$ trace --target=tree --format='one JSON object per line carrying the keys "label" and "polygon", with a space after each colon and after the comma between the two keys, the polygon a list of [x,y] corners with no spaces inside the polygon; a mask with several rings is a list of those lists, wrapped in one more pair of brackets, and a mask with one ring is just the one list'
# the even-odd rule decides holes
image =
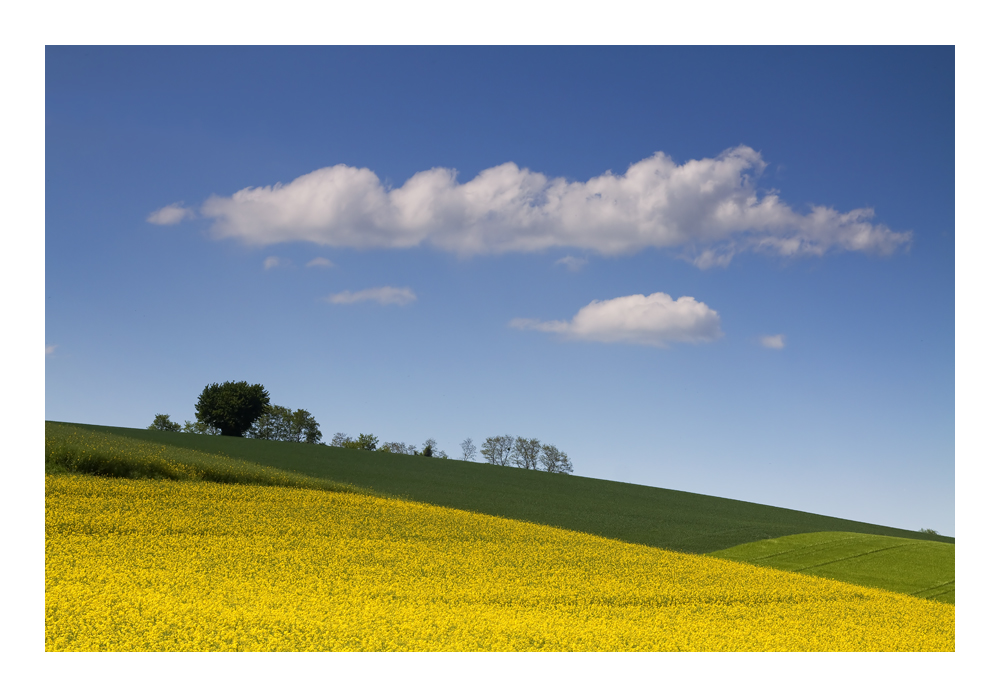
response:
{"label": "tree", "polygon": [[260,416],[255,420],[246,434],[250,438],[267,440],[284,441],[291,441],[296,440],[292,420],[292,412],[289,408],[276,405],[267,405]]}
{"label": "tree", "polygon": [[476,447],[472,438],[467,438],[461,442],[462,455],[464,461],[475,461]]}
{"label": "tree", "polygon": [[434,457],[438,456],[437,444],[435,439],[429,438],[424,442],[424,447],[421,454],[426,457]]}
{"label": "tree", "polygon": [[315,418],[306,410],[300,409],[295,411],[292,416],[295,431],[300,442],[315,444],[322,444],[322,433]]}
{"label": "tree", "polygon": [[334,447],[345,447],[344,444],[350,440],[349,436],[345,433],[339,432],[333,435],[330,445]]}
{"label": "tree", "polygon": [[416,450],[415,446],[408,445],[403,442],[386,442],[378,448],[378,452],[383,452],[397,454],[412,454]]}
{"label": "tree", "polygon": [[340,447],[351,449],[355,449],[372,451],[376,450],[379,439],[372,434],[363,434],[359,434],[358,439],[348,439],[343,442]]}
{"label": "tree", "polygon": [[514,438],[508,435],[487,438],[483,444],[480,451],[483,455],[486,462],[490,464],[501,466],[506,466],[510,457],[514,442]]}
{"label": "tree", "polygon": [[553,445],[546,444],[541,447],[541,463],[544,470],[548,472],[559,473],[569,473],[573,471],[572,464],[565,452],[561,451]]}
{"label": "tree", "polygon": [[520,468],[537,470],[540,448],[540,443],[538,438],[527,439],[522,437],[517,437],[514,443],[512,459],[515,465]]}
{"label": "tree", "polygon": [[148,426],[148,430],[156,430],[174,432],[181,431],[181,427],[178,423],[170,421],[169,415],[165,414],[155,414],[154,419],[150,426]]}
{"label": "tree", "polygon": [[221,431],[217,428],[204,423],[200,421],[193,423],[190,421],[186,420],[181,432],[205,435],[220,435]]}
{"label": "tree", "polygon": [[249,437],[253,438],[291,442],[319,443],[322,436],[316,421],[307,410],[300,409],[294,412],[290,408],[274,405],[268,405],[262,414],[253,424],[247,433]]}
{"label": "tree", "polygon": [[251,385],[244,381],[236,382],[214,383],[205,387],[196,404],[196,418],[201,422],[219,429],[224,436],[242,437],[259,417],[270,403],[269,395],[262,385],[258,384]]}

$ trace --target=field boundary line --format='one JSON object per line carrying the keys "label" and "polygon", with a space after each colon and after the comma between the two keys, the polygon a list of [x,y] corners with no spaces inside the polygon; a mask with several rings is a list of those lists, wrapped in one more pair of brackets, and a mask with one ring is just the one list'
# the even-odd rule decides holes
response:
{"label": "field boundary line", "polygon": [[929,599],[927,600],[933,599],[941,595],[943,595],[949,592],[953,592],[956,590],[953,588],[951,589],[945,589],[938,593],[928,596],[914,596],[919,597],[923,599]]}
{"label": "field boundary line", "polygon": [[825,541],[799,547],[759,557],[754,557],[754,561],[764,559],[769,559],[787,554],[791,554],[819,547],[828,546],[833,546],[853,540],[862,539],[856,535],[851,537]]}
{"label": "field boundary line", "polygon": [[799,568],[793,570],[798,572],[803,570],[812,569],[850,559],[858,558],[866,555],[875,554],[893,549],[910,546],[915,546],[920,543],[915,541],[915,543],[903,544],[878,549],[832,560],[809,566]]}
{"label": "field boundary line", "polygon": [[[945,586],[950,586],[954,587],[955,583],[955,579],[951,580],[943,583],[916,591],[910,594],[917,595],[928,591],[932,591]],[[954,590],[954,588],[950,589],[946,589],[940,592],[926,597],[929,599],[937,596],[947,592],[950,590]]]}

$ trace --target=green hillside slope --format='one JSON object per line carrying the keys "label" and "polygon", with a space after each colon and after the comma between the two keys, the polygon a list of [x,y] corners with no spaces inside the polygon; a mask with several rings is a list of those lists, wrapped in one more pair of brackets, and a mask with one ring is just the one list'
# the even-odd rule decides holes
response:
{"label": "green hillside slope", "polygon": [[676,551],[707,553],[761,540],[811,532],[838,531],[952,543],[953,539],[747,502],[638,485],[467,462],[352,450],[324,446],[98,426],[85,426],[92,429],[232,457],[311,476],[357,485],[383,494],[448,507],[528,521]]}
{"label": "green hillside slope", "polygon": [[875,587],[955,604],[955,545],[939,542],[845,532],[818,532],[758,541],[711,553],[710,556],[848,582],[870,587]]}

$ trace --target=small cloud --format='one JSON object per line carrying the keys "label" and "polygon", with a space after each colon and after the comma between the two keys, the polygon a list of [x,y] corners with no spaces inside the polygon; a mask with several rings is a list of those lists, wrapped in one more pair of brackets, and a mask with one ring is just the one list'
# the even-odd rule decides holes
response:
{"label": "small cloud", "polygon": [[190,209],[183,206],[183,202],[177,202],[164,207],[153,212],[147,217],[147,222],[158,225],[174,225],[187,219],[191,219],[195,217],[195,213]]}
{"label": "small cloud", "polygon": [[393,304],[403,306],[416,300],[416,296],[410,288],[399,288],[386,286],[377,288],[372,288],[354,292],[345,291],[327,296],[326,301],[335,304],[350,304],[367,301],[373,301],[383,305]]}
{"label": "small cloud", "polygon": [[46,345],[45,349],[45,353],[46,355],[50,355],[54,353],[56,348],[56,345]]}
{"label": "small cloud", "polygon": [[269,270],[276,267],[282,266],[286,266],[291,265],[289,261],[276,256],[269,256],[264,260],[263,264],[264,270]]}
{"label": "small cloud", "polygon": [[626,296],[603,301],[594,301],[580,310],[570,321],[543,321],[519,318],[512,320],[508,325],[518,329],[557,333],[571,339],[609,343],[629,343],[664,347],[673,342],[698,343],[716,340],[722,336],[720,319],[716,311],[688,296],[673,299],[665,293],[653,293],[648,296],[638,295]]}
{"label": "small cloud", "polygon": [[767,348],[776,349],[783,349],[785,345],[785,335],[781,334],[776,334],[778,335],[762,336],[759,341],[761,345]]}
{"label": "small cloud", "polygon": [[555,263],[564,265],[571,271],[578,271],[588,263],[587,259],[569,255],[559,259]]}
{"label": "small cloud", "polygon": [[322,257],[316,257],[307,263],[305,267],[334,267],[335,265],[333,262],[326,258]]}
{"label": "small cloud", "polygon": [[734,256],[735,251],[731,247],[725,250],[705,250],[689,261],[698,268],[704,270],[714,267],[727,267]]}

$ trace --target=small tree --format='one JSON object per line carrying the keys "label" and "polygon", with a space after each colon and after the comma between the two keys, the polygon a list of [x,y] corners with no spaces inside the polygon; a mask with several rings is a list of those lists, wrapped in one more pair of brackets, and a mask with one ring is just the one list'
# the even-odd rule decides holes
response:
{"label": "small tree", "polygon": [[192,423],[191,421],[185,420],[184,426],[181,430],[186,433],[190,433],[204,435],[220,435],[221,433],[220,429],[209,425],[199,421]]}
{"label": "small tree", "polygon": [[346,433],[338,432],[332,437],[330,445],[334,447],[345,447],[346,442],[350,441],[349,437]]}
{"label": "small tree", "polygon": [[350,449],[354,449],[372,451],[376,450],[379,439],[372,434],[365,434],[361,433],[357,439],[348,439],[343,442],[341,446]]}
{"label": "small tree", "polygon": [[306,410],[300,409],[293,413],[292,418],[295,432],[299,442],[303,442],[313,444],[322,444],[322,433],[315,418]]}
{"label": "small tree", "polygon": [[540,448],[540,443],[538,438],[527,439],[522,437],[517,437],[514,443],[512,459],[515,465],[520,468],[537,470]]}
{"label": "small tree", "polygon": [[461,442],[461,445],[463,460],[468,461],[474,461],[475,459],[477,449],[472,438],[467,438]]}
{"label": "small tree", "polygon": [[488,437],[483,444],[480,451],[487,463],[502,466],[507,466],[513,446],[514,438],[509,435]]}
{"label": "small tree", "polygon": [[270,405],[265,408],[264,412],[253,424],[247,434],[251,438],[292,442],[319,443],[322,436],[316,421],[308,411],[300,409],[294,412],[288,408],[275,405]]}
{"label": "small tree", "polygon": [[292,419],[292,411],[288,408],[275,405],[268,405],[246,433],[247,437],[258,439],[280,441],[291,441],[296,439]]}
{"label": "small tree", "polygon": [[404,442],[386,442],[378,448],[378,452],[383,452],[397,454],[411,454],[415,447],[406,445]]}
{"label": "small tree", "polygon": [[156,430],[173,432],[177,432],[181,431],[181,427],[178,423],[170,421],[169,415],[165,414],[155,414],[154,419],[150,426],[147,426],[148,430]]}
{"label": "small tree", "polygon": [[424,442],[424,447],[421,454],[426,457],[434,457],[438,456],[437,444],[435,439],[429,438]]}
{"label": "small tree", "polygon": [[200,421],[220,429],[222,435],[227,436],[242,437],[259,417],[270,403],[268,392],[259,384],[251,385],[244,381],[236,382],[214,383],[205,387],[196,404],[196,418]]}
{"label": "small tree", "polygon": [[566,453],[561,451],[553,445],[546,444],[541,447],[541,461],[543,469],[548,472],[559,473],[569,473],[573,471],[572,464]]}

